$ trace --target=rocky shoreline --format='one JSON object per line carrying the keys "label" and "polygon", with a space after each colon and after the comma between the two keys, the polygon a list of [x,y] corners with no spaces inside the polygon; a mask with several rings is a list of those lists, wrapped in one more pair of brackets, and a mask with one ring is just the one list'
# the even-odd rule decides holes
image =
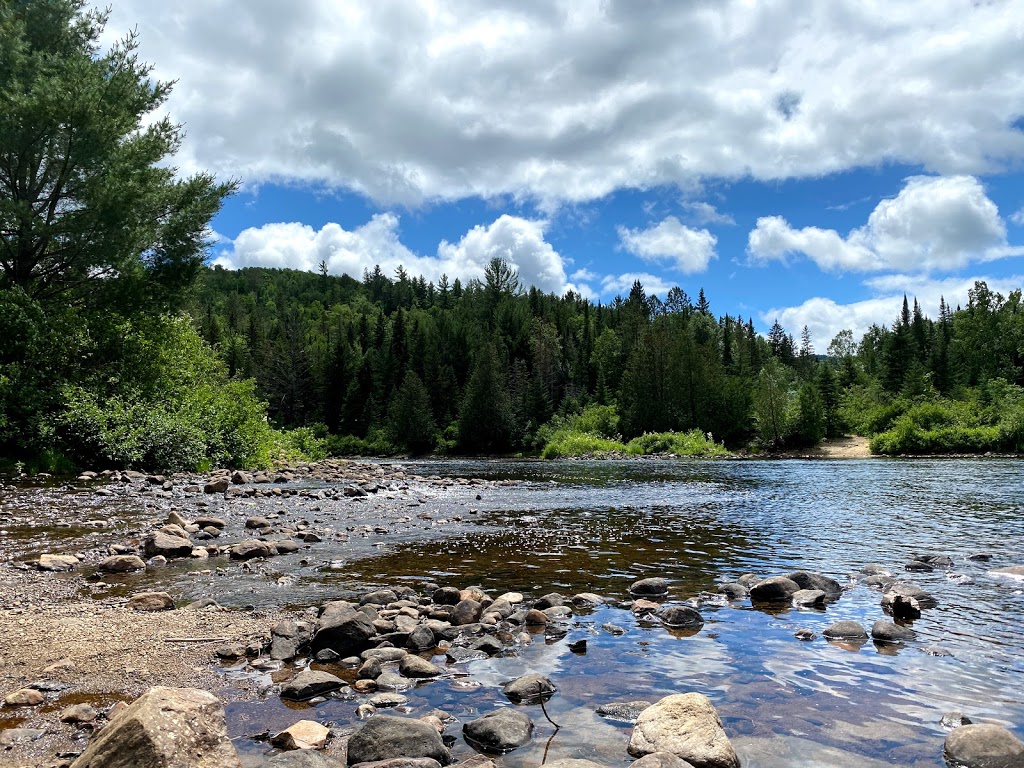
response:
{"label": "rocky shoreline", "polygon": [[[458,717],[441,708],[424,714],[407,710],[408,691],[472,672],[474,662],[518,655],[534,643],[563,644],[574,654],[586,654],[586,641],[568,637],[574,623],[610,602],[597,594],[491,594],[477,587],[426,582],[344,592],[318,605],[294,610],[223,610],[212,598],[177,606],[173,595],[145,590],[119,597],[83,598],[98,584],[159,567],[167,560],[257,563],[311,551],[323,536],[341,535],[299,515],[247,514],[252,508],[230,506],[233,501],[295,497],[323,502],[335,498],[349,502],[382,492],[417,500],[435,489],[460,484],[475,500],[488,483],[419,478],[375,465],[299,466],[289,478],[218,474],[204,479],[109,475],[106,483],[83,476],[81,483],[97,483],[91,493],[128,486],[156,500],[193,499],[190,505],[146,507],[162,516],[131,537],[103,527],[111,539],[84,552],[48,552],[7,563],[0,586],[7,638],[0,673],[6,703],[0,714],[0,766],[107,766],[155,764],[162,747],[158,736],[139,741],[136,734],[175,732],[200,755],[169,757],[168,765],[239,766],[333,766],[373,764],[375,768],[433,768],[453,763],[452,744],[462,741],[481,753],[457,764],[483,768],[492,758],[528,745],[541,725],[554,724],[544,705],[558,695],[561,681],[525,669],[500,689],[506,703],[474,717]],[[636,768],[737,767],[740,760],[707,691],[689,690],[651,701],[605,700],[596,714],[633,725],[621,759],[636,758]],[[765,578],[750,574],[684,601],[670,599],[670,582],[657,576],[632,582],[629,599],[611,602],[639,622],[685,637],[702,631],[704,607],[749,599],[754,605],[820,607],[840,601],[849,587],[821,573],[796,571]],[[888,615],[866,628],[858,622],[837,621],[822,632],[823,641],[840,645],[914,643],[910,621],[937,606],[937,598],[879,566],[865,566],[857,583],[880,591],[879,610]],[[314,718],[318,702],[351,702],[355,715],[351,722],[323,724],[304,716],[266,736],[266,748],[238,756],[227,735],[223,702],[268,698],[299,704]],[[992,765],[993,749],[1010,765],[1024,758],[1024,744],[995,724],[972,725],[950,712],[949,726],[958,725],[936,749],[961,766]],[[941,555],[921,554],[902,566],[909,573],[948,568],[953,562]],[[560,768],[595,768],[596,762],[559,760]],[[303,476],[331,483],[329,488],[300,487]],[[606,622],[599,631],[613,636],[624,629]],[[798,630],[797,640],[816,641],[814,632]],[[221,508],[213,515],[204,499],[217,499]]]}

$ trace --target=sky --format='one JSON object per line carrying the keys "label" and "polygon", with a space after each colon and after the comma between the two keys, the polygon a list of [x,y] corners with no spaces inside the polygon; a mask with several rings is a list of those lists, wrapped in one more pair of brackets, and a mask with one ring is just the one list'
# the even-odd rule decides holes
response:
{"label": "sky", "polygon": [[1024,0],[726,0],[679,2],[648,0],[297,0],[289,3],[270,0],[112,0],[104,46],[137,29],[140,58],[153,64],[155,78],[177,81],[165,111],[185,125],[186,137],[174,161],[183,175],[206,170],[242,185],[213,221],[209,262],[231,268],[259,266],[316,270],[323,260],[332,273],[358,277],[377,264],[392,276],[399,265],[430,280],[481,278],[487,261],[498,255],[518,268],[522,282],[560,295],[570,290],[606,304],[639,279],[650,295],[680,285],[693,299],[703,287],[714,313],[751,318],[762,333],[776,320],[797,337],[806,324],[818,352],[843,328],[860,336],[872,323],[892,324],[906,294],[934,318],[942,296],[955,308],[978,279],[1005,295],[1024,284]]}

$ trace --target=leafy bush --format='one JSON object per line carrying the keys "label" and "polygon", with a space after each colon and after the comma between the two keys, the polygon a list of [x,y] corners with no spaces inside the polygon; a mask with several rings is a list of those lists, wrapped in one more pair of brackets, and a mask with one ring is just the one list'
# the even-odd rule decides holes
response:
{"label": "leafy bush", "polygon": [[351,435],[332,435],[326,439],[326,446],[329,455],[337,457],[356,456],[387,456],[396,454],[399,450],[388,440],[384,430],[372,430],[366,438],[361,438]]}
{"label": "leafy bush", "polygon": [[627,452],[634,455],[668,454],[692,456],[709,456],[726,455],[730,452],[722,444],[714,442],[711,435],[695,429],[685,432],[646,433],[630,441],[626,446]]}
{"label": "leafy bush", "polygon": [[554,432],[542,451],[541,456],[546,459],[551,459],[576,456],[597,455],[612,453],[625,453],[626,447],[621,442],[567,428],[563,428]]}
{"label": "leafy bush", "polygon": [[295,428],[290,430],[278,431],[274,432],[276,458],[283,459],[287,461],[319,461],[326,458],[330,455],[326,427],[320,423],[312,426]]}

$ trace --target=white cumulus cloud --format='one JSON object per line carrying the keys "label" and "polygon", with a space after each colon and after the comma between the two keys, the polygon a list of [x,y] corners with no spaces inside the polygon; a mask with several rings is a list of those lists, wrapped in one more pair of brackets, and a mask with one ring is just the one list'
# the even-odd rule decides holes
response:
{"label": "white cumulus cloud", "polygon": [[444,273],[451,279],[483,279],[485,266],[494,257],[502,258],[519,271],[521,283],[560,295],[569,290],[593,295],[588,287],[568,282],[562,257],[544,238],[545,222],[504,215],[488,225],[478,225],[466,233],[457,243],[441,241],[434,256],[418,255],[404,245],[399,238],[399,217],[392,213],[375,214],[367,223],[350,231],[335,223],[328,223],[318,230],[297,222],[271,223],[243,230],[228,248],[221,249],[213,263],[229,268],[255,266],[315,271],[321,262],[326,262],[329,272],[361,279],[364,271],[378,265],[390,278],[401,265],[411,277],[422,276],[435,284]]}
{"label": "white cumulus cloud", "polygon": [[688,189],[701,177],[771,180],[822,175],[858,167],[900,162],[940,174],[981,174],[1018,165],[1024,156],[1024,134],[1016,124],[1024,98],[1024,62],[1020,0],[914,0],[883,4],[844,0],[807,4],[804,0],[644,3],[633,0],[581,0],[577,2],[490,2],[415,0],[305,0],[300,3],[118,0],[104,38],[108,44],[138,26],[142,57],[156,65],[155,76],[178,81],[166,109],[189,130],[176,162],[185,171],[205,169],[252,184],[275,181],[354,189],[385,205],[506,195],[537,200],[546,206],[599,199],[618,189],[675,185]]}
{"label": "white cumulus cloud", "polygon": [[617,275],[606,275],[601,282],[601,295],[608,297],[621,296],[625,298],[628,294],[634,282],[639,280],[643,287],[646,295],[657,295],[664,298],[673,285],[658,276],[647,273],[624,273]]}
{"label": "white cumulus cloud", "polygon": [[748,237],[748,253],[753,263],[782,260],[793,254],[802,254],[827,271],[953,271],[974,263],[1024,254],[1024,247],[1009,245],[1005,225],[996,206],[988,197],[981,183],[974,176],[912,177],[896,197],[881,201],[871,213],[866,224],[844,236],[834,230],[814,227],[794,228],[781,216],[760,217]]}
{"label": "white cumulus cloud", "polygon": [[718,239],[706,229],[697,230],[683,225],[675,216],[668,216],[656,225],[645,229],[633,229],[620,226],[617,230],[621,245],[629,252],[648,262],[671,262],[678,271],[685,273],[705,272],[710,261],[716,257],[715,248]]}

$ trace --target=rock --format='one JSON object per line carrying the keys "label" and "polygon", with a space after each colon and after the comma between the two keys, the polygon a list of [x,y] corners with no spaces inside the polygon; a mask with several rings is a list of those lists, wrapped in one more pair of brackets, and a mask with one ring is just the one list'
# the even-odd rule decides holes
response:
{"label": "rock", "polygon": [[370,657],[361,663],[357,670],[357,677],[360,679],[375,679],[381,675],[383,671],[380,659]]}
{"label": "rock", "polygon": [[173,599],[167,592],[142,592],[134,595],[127,601],[127,607],[134,610],[151,612],[156,611],[171,610],[175,607]]}
{"label": "rock", "polygon": [[598,706],[595,712],[600,716],[613,720],[631,723],[635,723],[641,712],[650,707],[652,702],[642,700],[626,702],[612,702]]}
{"label": "rock", "polygon": [[412,684],[409,679],[393,672],[385,671],[376,680],[377,688],[383,691],[402,691],[411,688]]}
{"label": "rock", "polygon": [[700,613],[692,607],[686,606],[669,606],[657,611],[656,615],[667,627],[685,629],[698,629],[702,627],[704,623],[703,619]]}
{"label": "rock", "polygon": [[801,589],[792,595],[792,603],[797,606],[824,606],[827,596],[825,592],[819,589]]}
{"label": "rock", "polygon": [[801,589],[812,590],[820,590],[824,592],[828,601],[832,601],[838,599],[842,594],[842,587],[839,582],[832,578],[816,572],[805,571],[801,570],[787,574],[787,578],[798,584]]}
{"label": "rock", "polygon": [[79,559],[72,555],[42,554],[38,559],[36,566],[41,571],[57,572],[68,571],[76,568],[79,564]]}
{"label": "rock", "polygon": [[529,626],[543,626],[547,624],[549,620],[549,618],[544,612],[537,609],[530,609],[525,615],[523,623]]}
{"label": "rock", "polygon": [[207,516],[200,516],[195,519],[194,524],[198,526],[202,529],[209,528],[224,529],[226,526],[226,521],[222,518]]}
{"label": "rock", "polygon": [[633,583],[630,588],[630,593],[636,596],[662,596],[667,594],[669,586],[667,579],[659,577],[652,577],[639,580]]}
{"label": "rock", "polygon": [[628,768],[694,768],[692,763],[688,762],[669,752],[655,752],[644,756],[633,762]]}
{"label": "rock", "polygon": [[868,634],[858,622],[852,621],[840,621],[834,623],[825,629],[822,634],[828,639],[837,640],[867,640]]}
{"label": "rock", "polygon": [[[441,768],[440,762],[431,758],[412,758],[398,757],[385,760],[366,762],[358,764],[358,768]],[[460,767],[464,763],[459,763]]]}
{"label": "rock", "polygon": [[587,609],[594,608],[604,603],[604,599],[600,596],[593,593],[586,592],[580,593],[573,596],[570,601],[572,605],[578,609]]}
{"label": "rock", "polygon": [[290,680],[282,685],[280,694],[281,698],[299,701],[304,701],[319,695],[337,690],[344,686],[344,681],[332,674],[325,672],[306,669]]}
{"label": "rock", "polygon": [[348,765],[391,759],[397,757],[414,758],[423,757],[432,758],[442,765],[449,765],[452,756],[444,745],[440,734],[428,724],[415,720],[379,714],[369,720],[348,739]]}
{"label": "rock", "polygon": [[526,744],[531,738],[534,726],[532,720],[522,712],[515,709],[504,707],[464,724],[463,729],[463,737],[471,746],[489,752],[505,753]]}
{"label": "rock", "polygon": [[641,712],[633,729],[627,752],[635,758],[658,752],[669,752],[699,768],[740,768],[739,759],[726,734],[715,708],[707,697],[699,693],[669,695]]}
{"label": "rock", "polygon": [[396,593],[390,589],[383,589],[370,592],[363,595],[360,600],[361,605],[370,603],[380,605],[387,605],[398,600]]}
{"label": "rock", "polygon": [[324,746],[330,733],[329,729],[316,721],[308,720],[301,720],[276,734],[271,740],[272,745],[288,750],[296,750],[319,749]]}
{"label": "rock", "polygon": [[346,764],[338,756],[311,750],[298,750],[281,753],[270,758],[263,764],[268,768],[345,768]]}
{"label": "rock", "polygon": [[240,560],[247,560],[259,557],[270,557],[274,555],[276,551],[269,542],[252,539],[247,539],[232,545],[230,553],[231,559]]}
{"label": "rock", "polygon": [[364,614],[349,607],[340,607],[327,609],[320,618],[311,645],[314,653],[328,647],[343,657],[360,653],[371,645],[371,638],[376,634],[371,620]]}
{"label": "rock", "polygon": [[795,593],[800,590],[800,585],[788,577],[776,576],[759,581],[750,588],[749,595],[752,602],[789,602]]}
{"label": "rock", "polygon": [[898,625],[886,620],[877,620],[872,626],[871,633],[871,637],[878,642],[893,643],[898,643],[914,639],[916,635],[912,629]]}
{"label": "rock", "polygon": [[809,629],[803,628],[798,630],[794,633],[794,637],[799,640],[805,642],[809,642],[815,640],[817,636],[816,633]]}
{"label": "rock", "polygon": [[90,723],[96,720],[98,716],[98,712],[92,706],[83,703],[67,707],[60,712],[59,719],[62,722],[75,724],[80,723]]}
{"label": "rock", "polygon": [[590,760],[576,758],[562,758],[544,763],[544,768],[607,768]]}
{"label": "rock", "polygon": [[12,707],[37,706],[43,703],[45,698],[41,692],[31,688],[24,688],[7,695],[4,700],[5,705]]}
{"label": "rock", "polygon": [[949,730],[973,723],[968,717],[963,715],[960,711],[950,711],[943,714],[940,720],[940,726]]}
{"label": "rock", "polygon": [[394,662],[400,661],[409,653],[405,650],[400,648],[388,647],[380,647],[378,648],[372,648],[365,650],[360,653],[360,658],[365,660],[372,658],[377,659],[383,663]]}
{"label": "rock", "polygon": [[256,530],[263,529],[269,529],[272,527],[270,521],[263,517],[256,516],[254,517],[250,517],[246,520],[244,525],[246,529]]}
{"label": "rock", "polygon": [[417,650],[427,650],[435,647],[436,641],[433,631],[428,627],[421,624],[416,627],[409,635],[407,642],[408,647]]}
{"label": "rock", "polygon": [[252,475],[237,469],[231,476],[230,480],[232,484],[241,485],[250,484],[252,481]]}
{"label": "rock", "polygon": [[134,555],[115,555],[104,559],[98,566],[98,570],[111,573],[123,573],[144,570],[146,566],[145,562],[139,557]]}
{"label": "rock", "polygon": [[461,626],[471,624],[479,621],[483,609],[481,604],[475,600],[471,599],[464,599],[455,605],[451,612],[450,623],[455,626]]}
{"label": "rock", "polygon": [[429,661],[419,656],[413,654],[409,654],[402,658],[399,664],[399,669],[402,675],[411,678],[429,678],[438,677],[443,674],[443,670]]}
{"label": "rock", "polygon": [[85,752],[72,764],[72,768],[137,768],[142,765],[157,768],[240,768],[239,759],[227,733],[223,706],[213,694],[195,689],[155,687],[150,689],[108,724],[89,745]]}
{"label": "rock", "polygon": [[212,479],[206,483],[203,490],[207,494],[225,493],[230,485],[230,478],[226,477]]}
{"label": "rock", "polygon": [[0,730],[0,746],[7,747],[11,747],[32,742],[42,738],[47,732],[43,729],[15,728]]}
{"label": "rock", "polygon": [[301,624],[291,620],[283,620],[271,629],[271,645],[269,655],[272,660],[290,660],[298,654],[298,650],[309,641],[311,634],[307,625]]}
{"label": "rock", "polygon": [[948,763],[966,768],[1017,768],[1024,764],[1024,744],[1005,728],[989,724],[972,724],[956,728],[947,734],[944,744],[944,756]]}
{"label": "rock", "polygon": [[397,707],[406,705],[409,701],[408,697],[396,692],[383,692],[373,695],[368,699],[368,703],[376,709]]}
{"label": "rock", "polygon": [[732,582],[719,585],[716,591],[720,594],[726,595],[728,599],[732,600],[746,598],[750,592],[747,587],[737,582]]}
{"label": "rock", "polygon": [[545,676],[535,673],[531,673],[520,677],[504,685],[501,692],[514,703],[535,703],[543,697],[544,701],[548,699],[558,690],[551,681]]}
{"label": "rock", "polygon": [[907,582],[894,582],[886,588],[881,599],[882,609],[891,609],[899,597],[913,599],[919,609],[933,608],[937,606],[937,602],[934,597],[918,586]]}
{"label": "rock", "polygon": [[145,557],[163,556],[169,559],[176,558],[186,558],[191,557],[193,542],[187,537],[169,534],[162,531],[158,531],[146,537],[144,544]]}

